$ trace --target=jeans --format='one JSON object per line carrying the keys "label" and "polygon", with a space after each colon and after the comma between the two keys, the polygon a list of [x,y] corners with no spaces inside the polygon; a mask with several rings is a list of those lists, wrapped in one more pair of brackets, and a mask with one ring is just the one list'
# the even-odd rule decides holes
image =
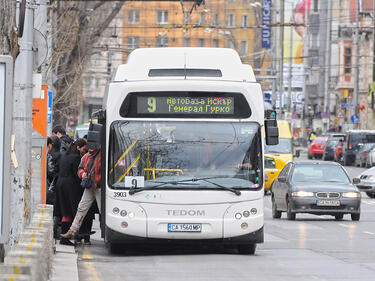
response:
{"label": "jeans", "polygon": [[96,188],[86,188],[79,203],[77,210],[77,212],[70,229],[73,231],[78,232],[87,213],[94,201],[95,200],[97,201],[98,209],[99,207],[99,212],[101,212],[101,190]]}

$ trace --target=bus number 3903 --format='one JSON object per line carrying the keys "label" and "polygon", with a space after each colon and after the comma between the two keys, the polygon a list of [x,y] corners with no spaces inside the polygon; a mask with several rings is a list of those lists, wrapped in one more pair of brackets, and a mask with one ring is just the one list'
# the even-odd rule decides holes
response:
{"label": "bus number 3903", "polygon": [[114,198],[126,197],[127,196],[126,192],[114,192]]}

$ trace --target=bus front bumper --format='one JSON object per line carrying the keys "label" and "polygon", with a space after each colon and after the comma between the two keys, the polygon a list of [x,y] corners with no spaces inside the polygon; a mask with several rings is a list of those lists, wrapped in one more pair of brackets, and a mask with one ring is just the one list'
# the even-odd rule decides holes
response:
{"label": "bus front bumper", "polygon": [[181,244],[221,244],[230,245],[247,244],[264,243],[264,236],[263,227],[253,232],[243,235],[232,237],[225,238],[207,239],[173,239],[153,238],[149,238],[136,236],[120,233],[111,229],[106,226],[105,237],[106,242],[122,244],[145,244],[143,243],[152,244],[170,243]]}

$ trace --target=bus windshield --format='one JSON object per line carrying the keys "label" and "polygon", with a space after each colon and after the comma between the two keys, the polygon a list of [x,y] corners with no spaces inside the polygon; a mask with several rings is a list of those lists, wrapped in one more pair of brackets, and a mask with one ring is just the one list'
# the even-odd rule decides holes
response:
{"label": "bus windshield", "polygon": [[217,189],[218,187],[238,189],[259,189],[262,185],[262,173],[261,136],[259,123],[219,122],[187,122],[159,121],[117,121],[111,124],[108,177],[109,186],[115,189],[120,189],[134,187],[127,185],[127,178],[140,177],[143,185],[137,187],[153,187],[163,189]]}
{"label": "bus windshield", "polygon": [[287,154],[291,154],[292,152],[292,139],[283,138],[279,138],[279,144],[277,145],[267,146],[266,144],[264,149],[265,151],[265,153],[272,153]]}

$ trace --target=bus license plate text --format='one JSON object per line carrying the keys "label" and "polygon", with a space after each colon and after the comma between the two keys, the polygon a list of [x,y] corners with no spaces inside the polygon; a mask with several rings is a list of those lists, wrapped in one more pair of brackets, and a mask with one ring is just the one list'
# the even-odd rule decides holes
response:
{"label": "bus license plate text", "polygon": [[175,223],[169,223],[168,226],[168,232],[201,232],[201,224],[193,224]]}

